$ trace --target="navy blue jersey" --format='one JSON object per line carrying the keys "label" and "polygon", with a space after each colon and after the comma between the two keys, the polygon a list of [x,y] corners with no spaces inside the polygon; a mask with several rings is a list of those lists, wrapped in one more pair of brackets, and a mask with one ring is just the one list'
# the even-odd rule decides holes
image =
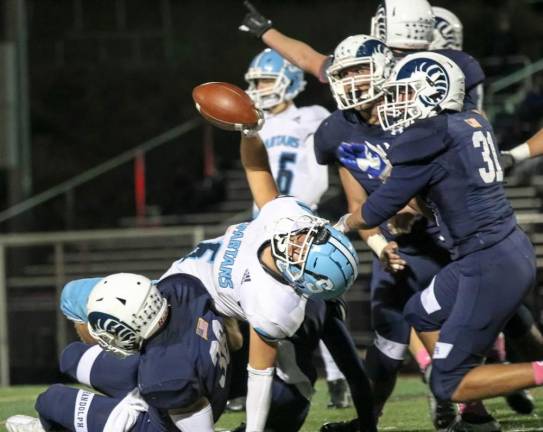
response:
{"label": "navy blue jersey", "polygon": [[516,224],[512,209],[503,190],[503,173],[498,161],[497,150],[491,126],[483,116],[471,110],[459,113],[447,113],[418,122],[404,131],[392,144],[388,154],[393,167],[392,172],[386,183],[369,197],[362,209],[364,220],[371,226],[376,226],[391,217],[413,197],[419,194],[435,214],[438,225],[443,224],[453,239],[452,257],[459,257],[495,244],[511,232]]}
{"label": "navy blue jersey", "polygon": [[[383,130],[379,125],[370,125],[354,110],[336,110],[319,126],[314,137],[314,145],[317,161],[321,164],[331,164],[338,162],[348,170],[364,189],[369,196],[381,186],[382,182],[377,176],[370,174],[371,167],[363,170],[357,165],[357,161],[349,160],[343,157],[342,146],[349,145],[363,146],[369,143],[382,149],[386,154],[389,150],[390,144],[396,138]],[[381,230],[387,239],[397,241],[401,248],[413,250],[424,249],[427,241],[433,241],[437,238],[444,238],[435,224],[422,217],[421,219],[414,224],[410,234],[394,236],[390,233],[385,223],[380,226]],[[437,244],[445,244],[444,240],[437,240]],[[377,165],[378,155],[373,156]]]}
{"label": "navy blue jersey", "polygon": [[207,398],[211,403],[216,420],[224,408],[229,382],[229,364],[230,358],[223,326],[223,319],[217,315],[212,306],[212,299],[199,280],[186,274],[177,274],[160,281],[157,287],[170,305],[168,321],[164,328],[149,340],[142,349],[138,377],[138,383],[141,394],[151,406],[164,411],[188,406],[202,397]]}
{"label": "navy blue jersey", "polygon": [[433,51],[447,57],[457,64],[462,71],[465,77],[465,84],[466,90],[464,100],[464,110],[476,109],[479,105],[479,99],[481,96],[478,90],[479,85],[483,83],[485,79],[485,75],[478,61],[470,55],[462,51],[450,49],[441,49]]}

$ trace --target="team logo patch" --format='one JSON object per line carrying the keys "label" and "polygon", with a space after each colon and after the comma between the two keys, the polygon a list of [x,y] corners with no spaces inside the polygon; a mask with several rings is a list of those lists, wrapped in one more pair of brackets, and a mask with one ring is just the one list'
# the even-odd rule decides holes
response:
{"label": "team logo patch", "polygon": [[209,325],[207,321],[201,317],[199,317],[198,320],[196,328],[196,334],[202,338],[206,340],[208,340],[208,331]]}
{"label": "team logo patch", "polygon": [[468,118],[470,119],[465,119],[465,122],[470,126],[474,128],[480,128],[482,127],[480,123],[474,118]]}

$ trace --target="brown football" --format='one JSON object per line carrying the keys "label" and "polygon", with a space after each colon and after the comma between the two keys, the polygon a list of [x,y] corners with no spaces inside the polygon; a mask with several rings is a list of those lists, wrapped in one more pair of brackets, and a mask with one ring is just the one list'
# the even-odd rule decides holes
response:
{"label": "brown football", "polygon": [[240,130],[245,127],[255,126],[258,121],[259,117],[252,101],[245,91],[238,87],[232,84],[221,82],[208,82],[200,85],[194,88],[192,94],[195,105],[200,114],[214,125],[223,129],[230,130]]}

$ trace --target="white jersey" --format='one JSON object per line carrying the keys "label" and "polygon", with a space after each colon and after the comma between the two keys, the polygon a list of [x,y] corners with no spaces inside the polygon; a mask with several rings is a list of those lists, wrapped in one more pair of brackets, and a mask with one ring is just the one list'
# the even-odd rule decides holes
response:
{"label": "white jersey", "polygon": [[268,240],[278,218],[289,216],[293,218],[306,214],[312,214],[309,209],[291,197],[280,197],[264,205],[256,219],[249,223],[243,223],[231,226],[227,230],[224,236],[202,242],[188,255],[173,263],[170,268],[161,278],[178,273],[188,273],[200,279],[212,297],[218,312],[226,316],[248,321],[255,330],[265,337],[271,339],[282,339],[292,336],[304,320],[306,298],[298,293],[290,286],[275,278],[264,270],[259,260],[259,249]]}
{"label": "white jersey", "polygon": [[266,147],[272,173],[281,194],[293,196],[308,204],[315,210],[321,197],[328,188],[328,167],[317,163],[313,143],[313,135],[322,121],[329,116],[329,112],[324,108],[317,105],[299,108],[292,104],[284,111],[274,115],[266,113],[264,126],[259,134]]}

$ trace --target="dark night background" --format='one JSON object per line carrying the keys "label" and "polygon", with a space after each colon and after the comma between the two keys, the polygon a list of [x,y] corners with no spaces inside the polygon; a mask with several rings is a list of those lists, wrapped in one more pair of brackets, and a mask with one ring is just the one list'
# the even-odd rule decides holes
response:
{"label": "dark night background", "polygon": [[[208,81],[226,81],[244,86],[243,75],[250,60],[265,45],[237,29],[244,12],[242,1],[137,0],[27,0],[28,23],[33,193],[42,191],[130,148],[196,115],[191,99],[191,90],[197,84]],[[522,54],[535,61],[543,56],[542,31],[543,4],[525,1],[436,1],[432,5],[447,7],[457,13],[464,25],[465,50],[484,62],[487,57]],[[286,34],[307,42],[322,52],[330,52],[346,35],[369,32],[369,22],[378,2],[369,0],[313,1],[268,1],[254,2]],[[202,176],[201,134],[195,133],[172,146],[166,145],[148,157],[148,203],[159,207],[163,213],[181,213],[205,204],[201,202],[191,204],[190,193],[183,199],[175,199],[175,189]],[[89,228],[116,225],[118,217],[130,215],[134,206],[129,178],[131,167],[126,166],[81,189],[77,195],[75,227]],[[228,166],[237,156],[236,137],[232,134],[216,132],[215,143],[219,166]],[[308,88],[296,101],[300,105],[318,103],[334,108],[327,88],[310,77]],[[31,229],[58,229],[63,227],[61,204],[53,201],[45,213],[37,215]],[[115,203],[113,211],[99,218],[90,216],[97,210],[90,202]],[[503,67],[494,65],[486,70],[490,75],[504,72]],[[111,184],[124,183],[112,190]]]}

